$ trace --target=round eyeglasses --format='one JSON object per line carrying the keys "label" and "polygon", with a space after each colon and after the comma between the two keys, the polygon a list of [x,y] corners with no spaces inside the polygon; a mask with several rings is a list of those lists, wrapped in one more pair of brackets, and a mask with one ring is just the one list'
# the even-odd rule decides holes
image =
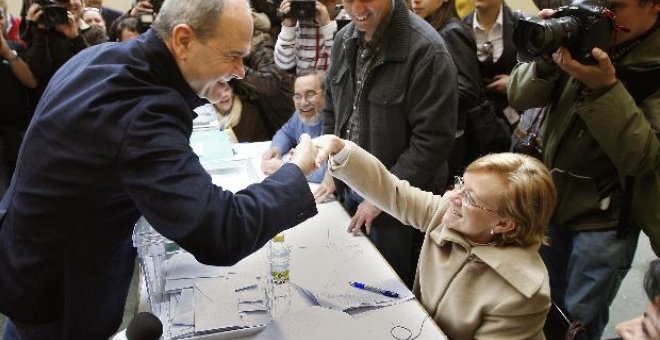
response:
{"label": "round eyeglasses", "polygon": [[299,102],[303,99],[301,98],[305,98],[306,101],[310,101],[311,99],[317,95],[321,94],[324,91],[318,91],[318,92],[311,90],[310,90],[302,94],[297,93],[292,96],[292,99],[297,102]]}
{"label": "round eyeglasses", "polygon": [[478,205],[471,195],[468,191],[464,189],[464,181],[462,176],[454,176],[454,188],[459,190],[461,197],[462,203],[468,206],[478,208],[478,209],[495,213],[499,213],[495,210]]}

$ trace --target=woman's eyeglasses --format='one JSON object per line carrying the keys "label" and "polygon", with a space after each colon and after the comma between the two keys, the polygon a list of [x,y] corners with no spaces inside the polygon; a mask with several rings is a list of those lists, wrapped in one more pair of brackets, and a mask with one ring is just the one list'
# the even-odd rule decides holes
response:
{"label": "woman's eyeglasses", "polygon": [[311,90],[309,91],[308,91],[303,94],[299,94],[297,93],[292,96],[292,98],[295,102],[299,102],[303,99],[301,98],[305,98],[305,100],[309,101],[314,97],[320,94],[324,91],[320,91],[316,92],[312,90]]}
{"label": "woman's eyeglasses", "polygon": [[464,182],[462,176],[454,176],[454,189],[458,189],[460,192],[462,203],[468,206],[474,207],[483,210],[492,212],[497,214],[497,211],[495,210],[484,207],[477,204],[468,191],[464,189]]}

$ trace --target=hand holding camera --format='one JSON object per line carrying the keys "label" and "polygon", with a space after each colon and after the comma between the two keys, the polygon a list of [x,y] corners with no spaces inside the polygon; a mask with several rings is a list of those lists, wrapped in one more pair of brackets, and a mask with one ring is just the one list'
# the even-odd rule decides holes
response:
{"label": "hand holding camera", "polygon": [[130,10],[129,15],[135,17],[139,17],[140,15],[147,14],[153,14],[154,10],[153,11],[153,6],[149,0],[139,0],[136,5]]}
{"label": "hand holding camera", "polygon": [[614,27],[614,14],[605,6],[607,0],[575,0],[570,5],[559,7],[556,11],[544,10],[539,13],[539,17],[520,18],[516,24],[513,34],[513,41],[518,51],[518,58],[522,61],[532,61],[552,54],[560,47],[565,47],[569,49],[572,56],[582,64],[597,64],[596,60],[591,56],[591,51],[596,47],[606,51],[609,47],[611,41],[610,37]]}
{"label": "hand holding camera", "polygon": [[36,28],[44,30],[52,28],[66,36],[67,38],[72,39],[78,37],[78,23],[73,13],[71,12],[63,5],[54,0],[35,0],[28,10],[26,18],[29,21],[36,23]]}
{"label": "hand holding camera", "polygon": [[147,31],[151,26],[154,21],[156,16],[160,10],[162,6],[164,0],[140,0],[131,10],[128,14],[138,19],[138,32],[143,33]]}
{"label": "hand holding camera", "polygon": [[614,67],[607,53],[599,48],[593,48],[591,52],[592,57],[596,60],[597,65],[583,64],[572,58],[570,50],[564,47],[560,47],[557,52],[553,53],[552,58],[559,68],[581,82],[591,91],[595,91],[613,86],[617,81]]}
{"label": "hand holding camera", "polygon": [[292,27],[296,25],[296,21],[301,20],[313,21],[322,26],[327,25],[330,21],[328,10],[322,3],[314,0],[283,0],[278,10],[278,14],[282,19],[282,26]]}
{"label": "hand holding camera", "polygon": [[78,21],[72,12],[67,11],[67,22],[65,23],[55,25],[55,30],[61,33],[71,40],[77,37],[79,33],[78,28]]}
{"label": "hand holding camera", "polygon": [[550,57],[559,68],[584,84],[589,90],[593,91],[609,87],[617,83],[614,67],[605,51],[610,45],[610,37],[614,27],[614,16],[602,0],[576,0],[569,5],[560,7],[556,10],[545,9],[540,11],[537,18],[520,18],[514,30],[514,43],[517,47],[519,60],[528,61]]}

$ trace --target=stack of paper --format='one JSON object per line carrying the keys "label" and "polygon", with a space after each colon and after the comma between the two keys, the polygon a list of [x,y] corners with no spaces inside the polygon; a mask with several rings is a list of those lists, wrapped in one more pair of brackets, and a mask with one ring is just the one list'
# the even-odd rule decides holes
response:
{"label": "stack of paper", "polygon": [[390,280],[373,283],[368,284],[387,290],[397,292],[400,296],[397,298],[389,297],[375,292],[359,289],[350,285],[349,281],[341,282],[330,282],[320,285],[309,285],[306,287],[299,286],[304,292],[314,298],[319,305],[328,308],[340,311],[364,307],[381,307],[393,305],[412,299],[414,294],[398,279],[390,279]]}
{"label": "stack of paper", "polygon": [[270,320],[266,305],[265,289],[256,278],[246,285],[221,279],[207,280],[195,283],[194,304],[195,334],[203,334],[213,332],[232,330],[251,327],[264,327]]}

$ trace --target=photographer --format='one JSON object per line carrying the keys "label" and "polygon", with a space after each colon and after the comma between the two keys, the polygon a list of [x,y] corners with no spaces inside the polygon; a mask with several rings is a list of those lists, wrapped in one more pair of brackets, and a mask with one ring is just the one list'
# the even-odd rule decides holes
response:
{"label": "photographer", "polygon": [[282,19],[282,27],[275,46],[275,62],[278,67],[284,70],[295,68],[297,72],[311,69],[326,70],[329,64],[332,46],[334,41],[334,35],[337,30],[337,24],[334,19],[337,13],[336,8],[336,0],[324,0],[323,2],[310,0],[284,0],[280,5],[280,12]]}
{"label": "photographer", "polygon": [[[542,128],[544,135],[542,148],[544,162],[551,171],[559,194],[559,202],[549,229],[550,246],[542,248],[541,252],[549,272],[553,300],[564,307],[571,316],[585,324],[589,339],[599,339],[609,318],[608,309],[631,264],[637,244],[640,226],[655,235],[660,221],[658,203],[660,199],[660,89],[657,81],[660,68],[660,34],[658,27],[659,0],[612,0],[609,8],[615,15],[615,25],[627,29],[611,32],[614,44],[608,53],[599,48],[587,48],[593,59],[579,63],[586,57],[569,51],[582,50],[584,46],[567,45],[532,62],[518,64],[512,73],[509,88],[509,102],[518,110],[546,105],[547,111]],[[605,16],[610,20],[609,11],[602,9],[588,14],[592,17]],[[544,9],[539,16],[549,18],[556,12]],[[611,33],[609,26],[606,32],[593,32],[594,39]],[[599,8],[597,4],[583,8]],[[578,26],[580,32],[590,31]]]}
{"label": "photographer", "polygon": [[25,60],[39,81],[39,85],[36,90],[31,96],[31,102],[34,109],[49,80],[60,67],[73,56],[90,45],[85,36],[93,37],[99,28],[87,25],[80,18],[82,7],[81,0],[60,1],[50,0],[36,0],[24,3],[27,8],[24,12],[24,19],[21,25],[21,38],[28,44]]}
{"label": "photographer", "polygon": [[162,5],[163,0],[137,0],[134,6],[125,14],[116,19],[111,23],[106,23],[110,25],[108,31],[109,41],[121,41],[117,35],[117,27],[121,21],[127,18],[137,18],[137,29],[139,33],[143,33],[150,28],[151,24],[155,19]]}
{"label": "photographer", "polygon": [[34,88],[39,83],[26,63],[21,59],[24,49],[21,43],[10,39],[6,32],[7,23],[9,18],[5,8],[0,8],[0,102],[2,106],[2,113],[0,117],[0,197],[3,196],[13,173],[18,152],[21,141],[21,136],[28,124],[30,111],[27,94],[28,88]]}

